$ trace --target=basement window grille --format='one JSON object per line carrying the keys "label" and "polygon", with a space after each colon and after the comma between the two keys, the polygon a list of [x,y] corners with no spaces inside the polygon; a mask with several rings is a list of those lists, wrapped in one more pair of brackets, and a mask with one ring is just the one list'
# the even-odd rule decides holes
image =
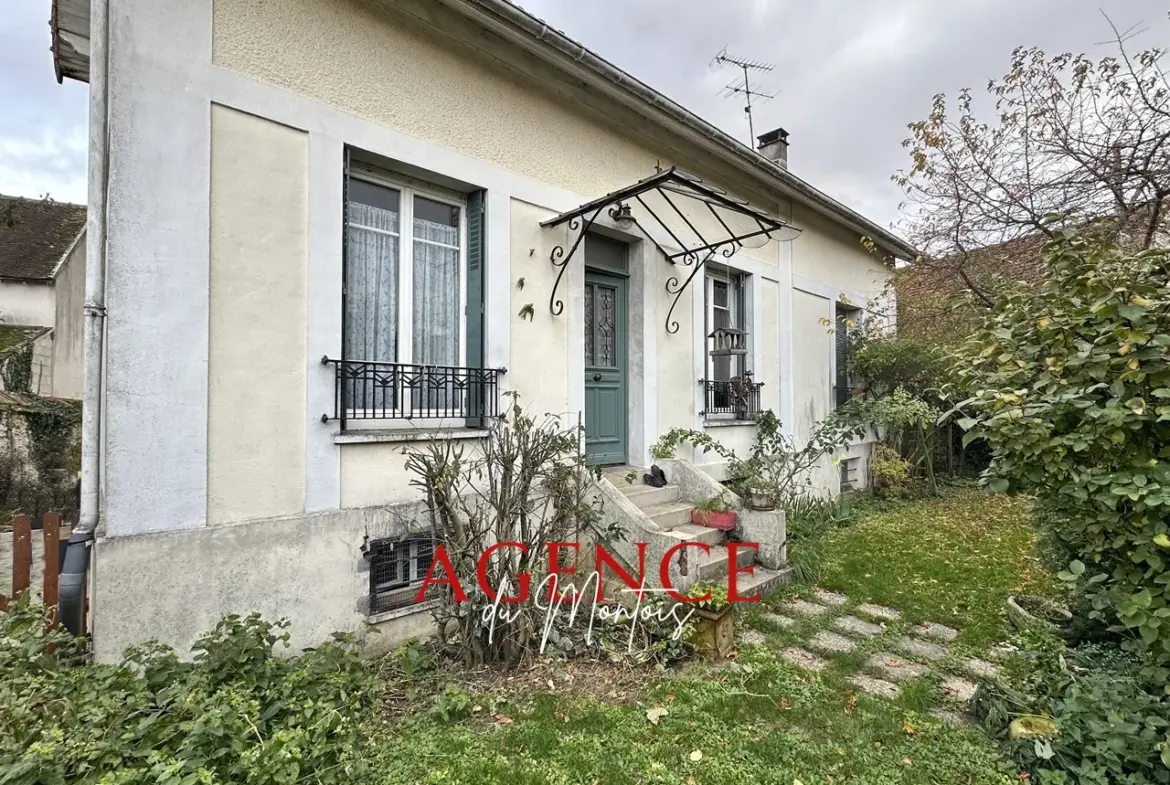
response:
{"label": "basement window grille", "polygon": [[846,458],[841,461],[839,465],[840,469],[840,488],[841,492],[854,490],[856,486],[858,466],[859,458]]}
{"label": "basement window grille", "polygon": [[431,565],[435,547],[434,539],[428,535],[413,535],[403,538],[384,538],[371,542],[367,556],[370,562],[369,612],[373,615],[413,605],[417,592]]}

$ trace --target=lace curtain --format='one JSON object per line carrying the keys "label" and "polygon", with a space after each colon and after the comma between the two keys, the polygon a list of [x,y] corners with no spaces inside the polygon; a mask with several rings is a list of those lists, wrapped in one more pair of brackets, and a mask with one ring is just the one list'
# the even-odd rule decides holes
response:
{"label": "lace curtain", "polygon": [[[347,360],[435,366],[459,366],[460,337],[460,211],[424,197],[414,197],[415,215],[410,226],[410,298],[400,303],[400,280],[401,212],[386,208],[397,201],[378,207],[355,201],[349,203],[348,228],[345,354]],[[345,382],[347,406],[357,409],[443,409],[457,407],[455,375],[443,369],[403,372],[380,369],[358,369],[361,375]],[[406,308],[412,335],[410,347],[399,346],[399,308]],[[404,393],[411,392],[409,401],[399,400]],[[446,222],[427,218],[447,218]]]}

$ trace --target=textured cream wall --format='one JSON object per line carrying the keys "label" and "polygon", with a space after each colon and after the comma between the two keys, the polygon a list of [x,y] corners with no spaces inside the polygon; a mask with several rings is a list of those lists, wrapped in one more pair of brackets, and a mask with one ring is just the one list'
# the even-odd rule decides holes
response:
{"label": "textured cream wall", "polygon": [[[406,469],[407,451],[426,451],[430,445],[427,441],[407,444],[395,443],[341,444],[341,507],[345,509],[378,506],[410,502],[421,502],[423,493],[409,483],[418,477]],[[466,461],[482,454],[477,439],[440,443],[440,445],[450,444],[453,449],[463,449]]]}
{"label": "textured cream wall", "polygon": [[701,271],[678,302],[671,319],[679,324],[678,332],[672,335],[665,332],[666,316],[676,295],[667,294],[662,284],[656,281],[651,284],[651,291],[656,298],[656,322],[649,327],[658,331],[657,343],[658,423],[659,436],[674,427],[695,428],[695,402],[698,389],[698,378],[694,364],[694,352],[695,332],[693,322],[694,296],[702,297],[703,284]]}
{"label": "textured cream wall", "polygon": [[298,513],[304,510],[306,374],[307,134],[214,104],[211,108],[210,261],[208,449],[208,522],[215,524]]}
{"label": "textured cream wall", "polygon": [[[554,245],[565,242],[566,235],[559,229],[542,230],[538,224],[554,214],[517,200],[511,200],[510,350],[511,356],[509,370],[505,382],[510,389],[519,393],[521,405],[535,412],[563,413],[569,409],[567,347],[573,345],[569,340],[571,270],[566,270],[557,295],[565,304],[565,311],[558,317],[550,313],[548,302],[558,270],[549,263],[549,255]],[[571,264],[579,271],[583,265],[583,249],[579,249]],[[530,320],[519,315],[524,306],[532,304],[533,313]],[[523,290],[517,283],[524,277]]]}
{"label": "textured cream wall", "polygon": [[[695,162],[675,162],[665,151],[651,150],[582,115],[568,105],[519,84],[458,52],[446,50],[373,5],[351,0],[213,0],[213,60],[216,65],[295,92],[401,132],[486,161],[513,172],[590,197],[628,185],[653,173],[656,164],[696,169]],[[779,254],[776,242],[743,251],[747,255],[776,266]],[[717,225],[705,208],[689,208],[683,199],[679,204],[703,228]]]}
{"label": "textured cream wall", "polygon": [[824,418],[828,412],[831,395],[831,356],[833,336],[829,332],[830,328],[820,321],[827,318],[831,307],[831,300],[796,290],[793,294],[794,363],[797,370],[795,410],[796,421],[794,430],[797,438],[803,440],[808,436],[814,423]]}
{"label": "textured cream wall", "polygon": [[892,272],[880,260],[867,252],[860,244],[860,236],[834,224],[805,208],[796,207],[793,220],[805,231],[793,244],[793,269],[795,274],[810,278],[837,289],[875,297],[882,292]]}
{"label": "textured cream wall", "polygon": [[763,317],[763,334],[755,339],[762,342],[765,349],[763,353],[763,366],[756,375],[756,381],[764,383],[761,400],[764,409],[770,409],[776,413],[780,413],[780,355],[778,349],[779,342],[780,312],[779,298],[780,294],[779,283],[765,280],[761,284],[761,302],[756,306],[762,309]]}

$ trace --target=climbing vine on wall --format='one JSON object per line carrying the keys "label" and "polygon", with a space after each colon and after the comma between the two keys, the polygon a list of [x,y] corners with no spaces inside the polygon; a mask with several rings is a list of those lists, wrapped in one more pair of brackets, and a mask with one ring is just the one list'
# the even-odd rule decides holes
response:
{"label": "climbing vine on wall", "polygon": [[0,357],[0,377],[3,381],[3,389],[13,392],[30,392],[32,373],[33,347],[31,342],[12,350],[7,356]]}

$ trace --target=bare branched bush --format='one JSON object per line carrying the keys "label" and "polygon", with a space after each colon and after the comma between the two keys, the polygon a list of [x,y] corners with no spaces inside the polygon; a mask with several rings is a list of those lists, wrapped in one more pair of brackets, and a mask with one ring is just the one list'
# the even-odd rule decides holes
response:
{"label": "bare branched bush", "polygon": [[[538,419],[524,412],[513,393],[509,414],[491,425],[481,446],[469,448],[455,441],[438,441],[408,453],[406,467],[414,476],[411,484],[423,491],[435,540],[444,547],[458,581],[468,596],[461,602],[453,586],[433,587],[440,601],[434,611],[441,645],[455,649],[468,666],[496,664],[511,668],[527,660],[540,645],[543,613],[533,602],[501,603],[511,616],[506,623],[485,621],[484,611],[494,604],[493,598],[478,590],[480,557],[496,544],[519,543],[524,547],[498,547],[484,563],[486,584],[506,599],[534,594],[548,570],[548,546],[553,543],[608,539],[615,534],[604,529],[592,486],[599,470],[587,466],[581,449],[582,429],[579,425],[565,426],[559,418],[548,414]],[[565,564],[572,564],[572,553],[563,555]]]}

